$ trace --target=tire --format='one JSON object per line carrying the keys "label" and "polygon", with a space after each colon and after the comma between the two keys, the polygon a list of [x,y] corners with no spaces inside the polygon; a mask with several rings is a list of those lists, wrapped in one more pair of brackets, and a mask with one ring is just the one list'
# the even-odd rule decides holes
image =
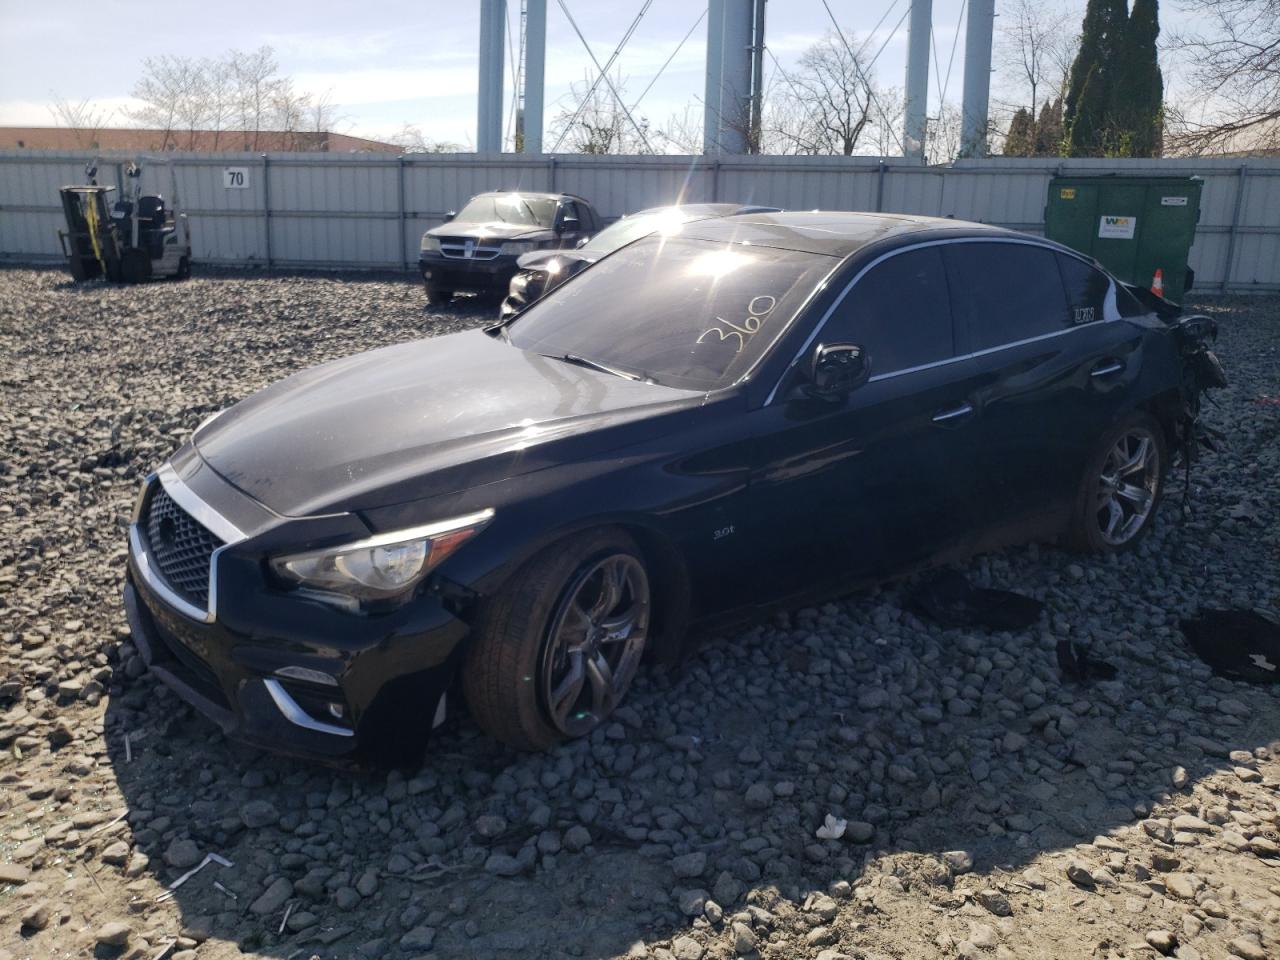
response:
{"label": "tire", "polygon": [[442,305],[451,303],[455,292],[430,285],[425,286],[428,305]]}
{"label": "tire", "polygon": [[[642,657],[651,621],[650,580],[639,548],[628,534],[616,529],[604,528],[575,535],[544,550],[516,573],[502,591],[482,607],[462,670],[463,692],[477,724],[489,735],[517,749],[535,751],[590,733],[610,716],[624,697]],[[617,585],[612,606],[603,590],[607,578]]]}
{"label": "tire", "polygon": [[191,274],[191,265],[189,257],[183,256],[180,260],[175,276],[178,280],[184,280],[190,278]]}
{"label": "tire", "polygon": [[1091,454],[1078,491],[1068,534],[1069,545],[1080,551],[1094,553],[1117,553],[1132,549],[1148,531],[1158,511],[1168,467],[1168,450],[1165,430],[1156,419],[1146,413],[1133,413],[1114,424],[1102,435]]}
{"label": "tire", "polygon": [[130,248],[123,253],[121,260],[121,278],[126,283],[133,284],[145,282],[151,275],[151,260],[145,251],[139,248]]}

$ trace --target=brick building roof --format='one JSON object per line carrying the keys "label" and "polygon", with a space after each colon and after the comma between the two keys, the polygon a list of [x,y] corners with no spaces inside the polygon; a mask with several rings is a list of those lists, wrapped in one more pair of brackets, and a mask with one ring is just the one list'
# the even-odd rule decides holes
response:
{"label": "brick building roof", "polygon": [[403,149],[392,144],[334,132],[230,131],[185,130],[171,131],[137,128],[104,128],[96,130],[55,127],[0,127],[0,149],[213,152],[218,151],[287,152],[298,151],[343,153],[356,152],[401,153]]}

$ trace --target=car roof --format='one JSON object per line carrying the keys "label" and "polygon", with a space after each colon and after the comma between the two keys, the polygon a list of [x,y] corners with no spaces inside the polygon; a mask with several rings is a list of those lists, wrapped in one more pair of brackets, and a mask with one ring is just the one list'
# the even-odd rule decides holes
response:
{"label": "car roof", "polygon": [[701,220],[687,225],[681,234],[687,238],[773,247],[843,258],[872,243],[896,238],[907,242],[919,235],[988,237],[997,236],[1026,239],[1028,235],[1000,227],[955,219],[884,213],[810,211],[739,215],[725,218]]}
{"label": "car roof", "polygon": [[758,205],[731,203],[696,203],[663,205],[639,210],[627,215],[624,219],[655,214],[670,211],[678,211],[688,217],[722,217],[740,214],[778,212],[780,208]]}
{"label": "car roof", "polygon": [[557,200],[566,198],[584,202],[584,198],[572,194],[519,190],[491,190],[476,194],[471,199],[481,197],[517,195],[525,198]]}

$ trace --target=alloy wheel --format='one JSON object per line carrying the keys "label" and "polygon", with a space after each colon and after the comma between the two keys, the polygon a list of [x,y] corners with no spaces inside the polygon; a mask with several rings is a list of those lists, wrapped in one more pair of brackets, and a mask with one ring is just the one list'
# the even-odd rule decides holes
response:
{"label": "alloy wheel", "polygon": [[1121,546],[1133,539],[1143,528],[1154,506],[1159,487],[1161,471],[1159,447],[1155,437],[1145,427],[1133,427],[1122,434],[1106,455],[1097,488],[1096,501],[1096,516],[1101,537],[1108,545]]}
{"label": "alloy wheel", "polygon": [[630,554],[616,553],[586,565],[569,584],[550,623],[541,666],[541,696],[553,725],[566,736],[575,737],[586,734],[612,713],[623,698],[637,670],[647,638],[650,614],[650,592],[648,578],[640,561]]}

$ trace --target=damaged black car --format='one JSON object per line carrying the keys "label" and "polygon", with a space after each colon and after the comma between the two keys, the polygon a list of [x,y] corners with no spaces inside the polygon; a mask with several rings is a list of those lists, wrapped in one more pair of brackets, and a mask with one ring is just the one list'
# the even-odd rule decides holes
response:
{"label": "damaged black car", "polygon": [[1222,375],[1207,347],[1213,325],[1121,285],[1090,259],[1040,238],[960,221],[876,214],[776,213],[700,221],[626,245],[501,325],[375,350],[300,372],[206,421],[143,485],[130,529],[125,603],[135,643],[156,674],[233,736],[273,749],[328,759],[417,749],[462,696],[481,728],[518,749],[540,749],[591,732],[616,710],[645,658],[674,658],[694,626],[883,579],[895,573],[1016,541],[1056,536],[1085,551],[1125,551],[1155,522],[1174,456],[1192,452],[1200,392]]}

